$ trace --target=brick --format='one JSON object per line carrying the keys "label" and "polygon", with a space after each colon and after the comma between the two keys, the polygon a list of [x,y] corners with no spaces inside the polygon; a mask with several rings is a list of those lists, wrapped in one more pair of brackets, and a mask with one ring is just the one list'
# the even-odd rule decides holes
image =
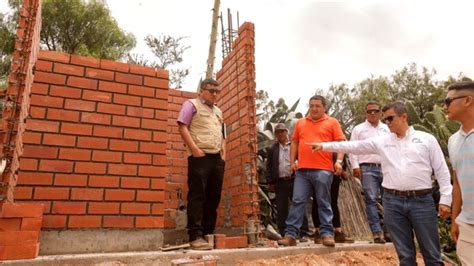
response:
{"label": "brick", "polygon": [[51,62],[41,60],[37,60],[36,64],[35,65],[35,70],[38,71],[51,72],[53,67],[53,63]]}
{"label": "brick", "polygon": [[96,108],[96,104],[95,102],[79,100],[66,99],[65,104],[65,109],[75,110],[82,111],[89,111],[94,112]]}
{"label": "brick", "polygon": [[92,161],[103,162],[121,162],[122,160],[122,154],[121,152],[101,151],[96,151],[98,150],[94,151],[92,157]]}
{"label": "brick", "polygon": [[46,108],[38,107],[33,107],[35,106],[31,107],[30,108],[30,114],[31,118],[38,119],[44,119],[46,114]]}
{"label": "brick", "polygon": [[121,187],[124,188],[137,188],[148,189],[150,186],[150,180],[149,178],[129,177],[125,177],[121,178]]}
{"label": "brick", "polygon": [[127,95],[121,94],[114,94],[113,101],[114,103],[119,104],[137,106],[141,106],[141,97]]}
{"label": "brick", "polygon": [[84,76],[84,67],[67,64],[57,63],[55,63],[54,66],[54,72],[62,74],[72,75],[79,76]]}
{"label": "brick", "polygon": [[215,246],[216,249],[225,249],[226,247],[226,235],[224,234],[214,234]]}
{"label": "brick", "polygon": [[111,114],[121,115],[125,115],[126,110],[125,106],[121,105],[113,104],[102,103],[98,103],[97,112]]}
{"label": "brick", "polygon": [[118,203],[95,203],[91,202],[90,204],[89,202],[88,214],[118,214],[120,209],[120,204]]}
{"label": "brick", "polygon": [[54,51],[40,50],[38,54],[38,59],[53,61],[59,62],[68,63],[70,59],[70,55],[65,53],[62,53]]}
{"label": "brick", "polygon": [[[162,155],[153,155],[153,159],[152,164],[158,166],[162,166],[167,165],[168,162],[166,157]],[[183,168],[187,168],[187,161],[185,160]]]}
{"label": "brick", "polygon": [[155,76],[158,78],[167,79],[168,81],[169,77],[169,71],[165,69],[157,68],[154,70],[156,71]]}
{"label": "brick", "polygon": [[24,148],[23,153],[23,157],[29,158],[54,159],[58,157],[58,148],[52,147],[39,146],[25,145]]}
{"label": "brick", "polygon": [[100,67],[100,59],[95,58],[76,55],[71,55],[70,60],[71,64],[75,64],[84,66],[95,67]]}
{"label": "brick", "polygon": [[112,93],[99,91],[94,91],[85,90],[83,93],[82,97],[84,100],[88,100],[102,102],[111,102],[112,100]]}
{"label": "brick", "polygon": [[134,218],[130,216],[104,216],[103,221],[103,227],[108,228],[134,228]]}
{"label": "brick", "polygon": [[152,215],[164,215],[164,205],[161,203],[156,203],[152,204]]}
{"label": "brick", "polygon": [[113,164],[109,163],[108,166],[108,174],[117,175],[133,176],[137,174],[137,167],[136,165],[126,164]]}
{"label": "brick", "polygon": [[48,94],[49,88],[49,84],[40,83],[34,82],[31,88],[31,92],[34,94],[39,94],[44,95]]}
{"label": "brick", "polygon": [[150,141],[152,140],[152,131],[136,129],[125,129],[124,132],[124,138],[129,139],[137,140]]}
{"label": "brick", "polygon": [[4,245],[0,245],[0,260],[12,260],[29,259],[33,259],[37,257],[39,252],[39,243],[27,243],[29,244],[8,245],[2,246]]}
{"label": "brick", "polygon": [[57,186],[65,186],[82,187],[87,185],[87,175],[69,174],[56,174],[54,178],[54,185]]}
{"label": "brick", "polygon": [[43,213],[43,204],[37,203],[3,203],[0,208],[0,217],[5,218],[19,218],[17,217],[25,218],[27,217],[32,218],[41,217]]}
{"label": "brick", "polygon": [[66,220],[67,216],[63,215],[44,215],[43,218],[43,222],[42,227],[45,228],[64,228],[66,225]]}
{"label": "brick", "polygon": [[[155,98],[160,99],[168,100],[168,96],[169,96],[168,90],[159,88],[155,90]],[[194,96],[193,98],[195,98]]]}
{"label": "brick", "polygon": [[100,63],[100,68],[105,69],[123,72],[129,72],[129,64],[124,63],[115,61],[102,59]]}
{"label": "brick", "polygon": [[84,137],[80,136],[82,137],[78,137],[77,147],[82,148],[101,149],[107,149],[108,145],[108,140],[105,138],[88,137]]}
{"label": "brick", "polygon": [[22,221],[25,218],[0,218],[0,232],[3,231],[18,231],[20,230]]}
{"label": "brick", "polygon": [[132,73],[142,75],[155,76],[155,68],[148,67],[140,65],[130,64],[130,73]]}
{"label": "brick", "polygon": [[32,96],[31,94],[30,102],[31,106],[40,106],[49,107],[62,108],[63,106],[64,100],[63,98],[47,96],[33,94]]}
{"label": "brick", "polygon": [[110,125],[111,123],[111,115],[94,113],[82,113],[81,120],[81,122],[89,123],[93,124],[97,124]]}
{"label": "brick", "polygon": [[96,90],[97,88],[97,84],[98,84],[97,80],[79,77],[70,76],[68,79],[67,84],[68,86],[73,87],[87,89],[92,90]]}
{"label": "brick", "polygon": [[82,92],[82,90],[81,89],[69,88],[71,87],[56,86],[52,85],[50,89],[50,95],[52,96],[56,96],[66,98],[72,98],[77,99],[81,98]]}
{"label": "brick", "polygon": [[18,174],[18,179],[17,184],[22,185],[52,185],[53,175],[52,173],[30,172],[23,172],[23,171]]}
{"label": "brick", "polygon": [[119,140],[111,139],[110,142],[110,150],[121,151],[134,151],[134,152],[138,151],[138,142],[136,141],[131,141]]}
{"label": "brick", "polygon": [[104,163],[84,162],[76,162],[75,167],[75,172],[77,173],[90,174],[105,174],[106,172],[106,164]]}
{"label": "brick", "polygon": [[168,128],[167,122],[154,119],[142,119],[142,125],[141,123],[142,128],[147,129],[157,130],[164,131]]}
{"label": "brick", "polygon": [[164,226],[164,217],[160,216],[155,216],[157,217],[136,217],[136,228],[163,228]]}
{"label": "brick", "polygon": [[99,90],[104,91],[116,93],[121,93],[123,94],[127,93],[127,86],[128,85],[119,83],[103,81],[99,81]]}
{"label": "brick", "polygon": [[104,191],[103,189],[83,188],[72,188],[71,193],[71,200],[87,200],[98,201],[103,200]]}
{"label": "brick", "polygon": [[124,214],[138,214],[145,215],[150,214],[150,204],[148,203],[122,203],[121,206],[121,213]]}
{"label": "brick", "polygon": [[128,90],[128,94],[139,96],[150,97],[154,97],[155,95],[155,89],[150,87],[139,86],[133,85],[129,85]]}
{"label": "brick", "polygon": [[140,152],[152,153],[159,154],[165,154],[166,152],[166,143],[156,143],[140,142]]}
{"label": "brick", "polygon": [[68,173],[72,172],[73,164],[73,162],[57,160],[48,160],[42,159],[40,162],[39,169],[40,171],[55,172],[61,172]]}
{"label": "brick", "polygon": [[136,153],[124,153],[124,163],[144,164],[151,164],[152,160],[152,156],[150,154]]}
{"label": "brick", "polygon": [[38,162],[38,160],[34,159],[28,159],[23,157],[21,158],[20,159],[20,170],[26,171],[30,170],[31,171],[37,170]]}
{"label": "brick", "polygon": [[69,199],[69,188],[46,187],[45,187],[36,187],[34,191],[34,196],[33,198],[37,200],[65,200]]}
{"label": "brick", "polygon": [[145,107],[157,109],[167,110],[167,106],[168,104],[167,100],[159,99],[143,98],[143,107]]}
{"label": "brick", "polygon": [[139,167],[139,176],[154,177],[162,177],[166,176],[167,172],[167,167],[141,165]]}
{"label": "brick", "polygon": [[105,80],[114,80],[114,72],[112,71],[97,69],[91,68],[87,68],[86,70],[86,74],[85,76],[87,77]]}
{"label": "brick", "polygon": [[167,183],[164,178],[155,178],[153,179],[152,180],[151,189],[165,189],[167,185]]}
{"label": "brick", "polygon": [[114,115],[112,118],[112,125],[116,126],[127,127],[132,127],[139,128],[140,126],[140,120],[141,119],[132,117],[118,116]]}
{"label": "brick", "polygon": [[61,148],[59,154],[59,159],[73,160],[76,161],[90,161],[91,157],[91,150],[87,150],[74,148]]}
{"label": "brick", "polygon": [[102,220],[102,216],[93,216],[87,215],[89,216],[71,216],[69,217],[68,226],[70,228],[99,228],[101,225]]}
{"label": "brick", "polygon": [[164,132],[155,131],[154,133],[153,131],[153,141],[158,142],[167,142],[173,137],[174,137],[173,141],[182,142],[181,136],[177,134],[173,135],[168,135],[168,133]]}
{"label": "brick", "polygon": [[33,197],[33,189],[32,187],[28,187],[16,186],[14,190],[14,199],[17,200],[31,200]]}
{"label": "brick", "polygon": [[75,136],[56,134],[50,134],[47,133],[43,134],[43,139],[42,143],[45,145],[58,146],[64,146],[71,147],[75,146],[76,142],[76,138]]}
{"label": "brick", "polygon": [[41,229],[43,217],[38,217],[36,218],[23,218],[21,224],[21,230],[24,231],[40,231]]}
{"label": "brick", "polygon": [[152,202],[163,202],[165,197],[165,192],[163,191],[150,191],[138,190],[137,193],[137,201]]}
{"label": "brick", "polygon": [[144,85],[157,88],[169,88],[169,81],[166,79],[155,78],[149,77],[144,77]]}
{"label": "brick", "polygon": [[129,116],[145,118],[154,118],[154,111],[153,109],[138,107],[128,106],[127,109],[127,115]]}
{"label": "brick", "polygon": [[59,85],[64,85],[66,82],[66,76],[64,75],[52,73],[48,72],[36,71],[34,77],[35,82],[40,82]]}
{"label": "brick", "polygon": [[133,84],[138,85],[142,85],[143,81],[143,77],[138,75],[129,74],[121,73],[116,73],[115,80],[116,81],[122,83]]}
{"label": "brick", "polygon": [[135,198],[135,190],[114,189],[106,189],[105,192],[105,200],[108,201],[133,201]]}
{"label": "brick", "polygon": [[122,128],[111,127],[107,127],[95,125],[94,127],[93,134],[95,136],[113,138],[122,138],[123,130]]}
{"label": "brick", "polygon": [[226,237],[225,244],[226,242],[226,248],[244,248],[248,246],[248,241],[247,236],[235,236],[233,237]]}
{"label": "brick", "polygon": [[51,214],[86,214],[87,204],[86,202],[65,202],[57,201],[53,203],[52,210]]}
{"label": "brick", "polygon": [[119,177],[115,176],[96,176],[93,175],[89,176],[89,187],[100,187],[107,188],[105,187],[111,188],[118,187],[119,185]]}
{"label": "brick", "polygon": [[61,122],[61,130],[60,128],[61,133],[65,134],[84,135],[92,135],[92,131],[93,127],[92,125],[83,124],[67,123],[63,122],[62,124]]}

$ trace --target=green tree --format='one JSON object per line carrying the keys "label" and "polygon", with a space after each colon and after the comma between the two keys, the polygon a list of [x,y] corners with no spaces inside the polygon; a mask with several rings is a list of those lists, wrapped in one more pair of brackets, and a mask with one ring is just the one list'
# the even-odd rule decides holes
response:
{"label": "green tree", "polygon": [[6,87],[6,82],[7,76],[10,70],[11,59],[11,55],[13,52],[14,47],[16,23],[18,11],[19,1],[17,0],[9,0],[9,5],[12,9],[12,14],[4,13],[0,13],[0,89]]}
{"label": "green tree", "polygon": [[82,0],[44,0],[42,6],[42,25],[40,41],[42,46],[49,50],[60,51],[72,54],[76,54],[116,60],[123,59],[127,54],[135,45],[135,37],[130,33],[126,33],[120,28],[115,20],[111,15],[107,7],[95,0],[88,1]]}

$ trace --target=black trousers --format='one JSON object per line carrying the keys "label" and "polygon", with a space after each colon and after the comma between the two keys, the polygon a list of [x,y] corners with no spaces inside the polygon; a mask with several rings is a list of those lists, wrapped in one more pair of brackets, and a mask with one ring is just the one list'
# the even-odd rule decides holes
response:
{"label": "black trousers", "polygon": [[220,200],[224,173],[225,163],[221,158],[220,154],[207,154],[203,157],[188,157],[188,175],[187,214],[187,225],[189,240],[191,241],[209,234],[213,234],[215,228],[217,216],[217,210]]}
{"label": "black trousers", "polygon": [[[277,209],[277,224],[279,233],[284,237],[284,233],[286,226],[286,220],[288,215],[289,209],[289,204],[291,203],[293,195],[293,190],[294,178],[287,180],[279,178],[276,183],[276,192],[275,190],[276,196],[275,201]],[[308,235],[308,221],[305,213],[303,220],[303,224],[300,231],[302,236]]]}
{"label": "black trousers", "polygon": [[[338,202],[339,188],[341,180],[339,176],[333,176],[333,181],[331,185],[331,206],[333,213],[333,218],[332,223],[335,228],[340,227],[341,227],[340,214],[338,206]],[[318,228],[320,224],[319,219],[317,202],[316,201],[314,196],[313,198],[312,213],[313,222],[315,227]]]}

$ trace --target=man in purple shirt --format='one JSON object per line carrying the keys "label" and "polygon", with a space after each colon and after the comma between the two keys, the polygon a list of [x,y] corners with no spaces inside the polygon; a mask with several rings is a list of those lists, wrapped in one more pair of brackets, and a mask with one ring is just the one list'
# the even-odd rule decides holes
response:
{"label": "man in purple shirt", "polygon": [[225,164],[225,143],[223,131],[223,119],[221,110],[215,106],[215,102],[220,91],[217,87],[219,83],[212,79],[207,79],[201,82],[200,90],[198,98],[186,101],[183,105],[177,120],[179,127],[179,131],[187,149],[188,153],[188,176],[187,215],[188,220],[187,227],[191,248],[199,250],[207,250],[213,248],[202,238],[206,235],[214,233],[217,216],[217,210],[220,200]]}

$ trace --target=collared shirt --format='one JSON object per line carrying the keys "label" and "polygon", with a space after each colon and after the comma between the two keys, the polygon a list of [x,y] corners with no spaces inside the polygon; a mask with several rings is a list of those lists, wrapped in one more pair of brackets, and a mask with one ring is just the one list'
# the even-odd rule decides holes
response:
{"label": "collared shirt", "polygon": [[[379,122],[375,128],[370,122],[366,121],[356,126],[352,131],[350,141],[363,140],[383,136],[391,134],[389,128],[383,123]],[[349,158],[350,162],[353,169],[360,168],[358,164],[365,163],[375,163],[380,164],[381,160],[380,155],[376,154],[360,154],[358,155],[350,153]]]}
{"label": "collared shirt", "polygon": [[[178,116],[177,121],[179,124],[190,125],[193,117],[196,114],[197,110],[190,100],[186,100],[183,104]],[[200,97],[197,98],[201,101],[201,103],[205,104],[205,100]]]}
{"label": "collared shirt", "polygon": [[279,178],[288,177],[291,175],[290,168],[290,143],[283,145],[279,142]]}
{"label": "collared shirt", "polygon": [[457,178],[460,186],[462,199],[462,209],[457,219],[469,224],[474,224],[474,129],[471,129],[467,134],[462,128],[450,137],[448,144],[449,155],[453,168],[456,172]]}
{"label": "collared shirt", "polygon": [[416,130],[410,127],[405,137],[399,138],[393,132],[389,135],[360,141],[336,142],[323,143],[322,145],[324,150],[331,150],[337,152],[348,152],[358,154],[365,154],[374,153],[380,155],[383,175],[383,179],[382,186],[389,189],[393,189],[403,191],[428,189],[432,188],[432,176],[433,170],[440,187],[441,198],[440,203],[450,206],[452,199],[452,186],[450,182],[450,174],[441,149],[435,137],[425,132]]}

